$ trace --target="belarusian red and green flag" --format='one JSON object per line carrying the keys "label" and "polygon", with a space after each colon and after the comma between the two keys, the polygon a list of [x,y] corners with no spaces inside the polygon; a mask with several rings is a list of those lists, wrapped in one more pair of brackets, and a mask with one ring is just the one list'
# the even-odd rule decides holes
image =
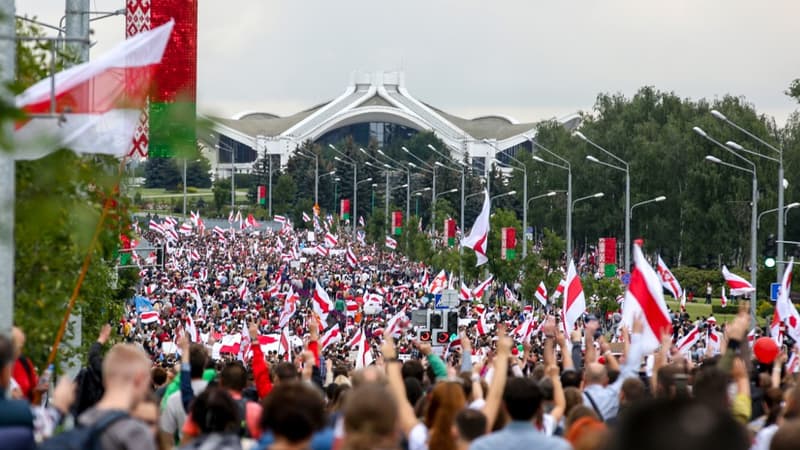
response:
{"label": "belarusian red and green flag", "polygon": [[266,206],[267,194],[266,190],[266,186],[260,185],[258,186],[257,187],[257,204],[259,205]]}
{"label": "belarusian red and green flag", "polygon": [[504,260],[514,260],[516,253],[516,238],[515,234],[516,230],[512,227],[503,227],[501,230],[501,258]]}
{"label": "belarusian red and green flag", "polygon": [[402,229],[403,215],[401,211],[393,211],[392,216],[392,234],[399,237],[402,233]]}
{"label": "belarusian red and green flag", "polygon": [[351,216],[350,211],[350,203],[349,199],[342,199],[340,203],[340,218],[343,220],[349,220]]}
{"label": "belarusian red and green flag", "polygon": [[447,246],[451,247],[455,245],[456,225],[455,220],[451,218],[447,218],[444,222],[444,229],[447,242]]}

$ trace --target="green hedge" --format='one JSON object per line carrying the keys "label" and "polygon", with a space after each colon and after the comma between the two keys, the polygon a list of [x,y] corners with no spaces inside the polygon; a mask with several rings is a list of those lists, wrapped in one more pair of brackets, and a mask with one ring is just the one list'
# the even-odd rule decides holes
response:
{"label": "green hedge", "polygon": [[712,314],[737,314],[739,310],[739,305],[729,305],[724,307],[720,305],[712,305]]}

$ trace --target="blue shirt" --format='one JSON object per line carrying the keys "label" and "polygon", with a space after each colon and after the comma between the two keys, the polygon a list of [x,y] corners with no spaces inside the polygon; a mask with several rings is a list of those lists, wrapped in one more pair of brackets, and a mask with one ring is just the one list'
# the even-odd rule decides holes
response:
{"label": "blue shirt", "polygon": [[538,430],[528,421],[513,421],[501,430],[479,438],[472,442],[469,448],[471,450],[528,450],[532,449],[541,450],[572,450],[570,444],[565,440],[561,438],[548,436]]}
{"label": "blue shirt", "polygon": [[[330,427],[326,427],[313,435],[311,440],[310,447],[313,450],[331,450],[334,442],[334,430]],[[266,450],[273,444],[275,439],[271,432],[265,431],[258,443],[256,450]]]}

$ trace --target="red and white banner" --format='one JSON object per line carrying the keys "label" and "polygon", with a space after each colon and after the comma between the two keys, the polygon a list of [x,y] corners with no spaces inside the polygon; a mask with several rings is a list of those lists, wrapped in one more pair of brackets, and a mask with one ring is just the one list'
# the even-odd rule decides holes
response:
{"label": "red and white banner", "polygon": [[472,298],[472,294],[468,287],[462,281],[460,290],[459,295],[459,299],[462,301],[468,301]]}
{"label": "red and white banner", "polygon": [[573,260],[570,259],[567,274],[564,291],[565,295],[563,310],[566,331],[572,331],[577,320],[582,316],[586,309],[585,297],[581,282],[576,270]]}
{"label": "red and white banner", "polygon": [[329,313],[333,310],[333,304],[325,291],[317,280],[312,298],[313,309],[316,314],[320,317],[322,321],[326,321]]}
{"label": "red and white banner", "polygon": [[248,281],[244,280],[237,290],[238,295],[240,299],[244,300],[247,295],[248,291],[247,286],[247,282]]}
{"label": "red and white banner", "polygon": [[691,349],[700,339],[702,335],[701,331],[697,325],[692,330],[681,338],[676,344],[676,346],[679,352],[685,354],[689,353]]}
{"label": "red and white banner", "polygon": [[657,265],[656,270],[662,285],[664,289],[668,290],[676,300],[681,298],[682,294],[682,289],[677,280],[659,255],[657,261]]}
{"label": "red and white banner", "polygon": [[490,199],[488,191],[485,191],[485,197],[481,212],[476,218],[469,235],[462,239],[461,246],[470,248],[474,250],[477,258],[477,267],[488,262],[487,249],[488,234],[490,227],[489,218],[490,220]]}
{"label": "red and white banner", "polygon": [[728,300],[726,296],[725,290],[725,286],[723,285],[721,288],[721,306],[726,308]]}
{"label": "red and white banner", "polygon": [[323,351],[330,345],[337,342],[341,342],[342,338],[341,332],[338,323],[324,333],[320,339],[320,347]]}
{"label": "red and white banner", "polygon": [[348,246],[346,253],[346,259],[349,266],[354,268],[358,266],[358,261],[356,256],[352,249]]}
{"label": "red and white banner", "polygon": [[282,328],[286,326],[294,315],[296,311],[296,304],[299,297],[291,288],[289,292],[284,300],[284,304],[279,319],[279,328]]}
{"label": "red and white banner", "polygon": [[634,267],[626,293],[623,310],[623,323],[629,326],[633,325],[635,319],[639,318],[645,324],[642,336],[643,351],[649,353],[655,350],[660,344],[661,337],[665,334],[671,334],[672,330],[671,320],[663,296],[663,288],[659,277],[646,260],[639,245],[634,243]]}
{"label": "red and white banner", "polygon": [[730,294],[734,296],[743,295],[754,292],[753,286],[743,278],[728,271],[727,267],[724,264],[722,268],[722,273],[725,280],[730,289]]}
{"label": "red and white banner", "polygon": [[561,295],[563,295],[566,285],[566,279],[561,279],[557,287],[554,292],[553,297],[554,301],[558,299]]}
{"label": "red and white banner", "polygon": [[482,298],[487,287],[492,283],[493,279],[493,275],[490,274],[488,278],[479,284],[473,289],[472,293],[473,297],[479,300]]}
{"label": "red and white banner", "polygon": [[[57,148],[66,147],[80,153],[98,153],[124,157],[131,151],[134,136],[147,96],[156,66],[160,63],[174,25],[174,20],[163,25],[135,36],[120,43],[107,53],[88,62],[74,66],[38,82],[16,97],[14,104],[26,114],[49,114],[51,106],[51,77],[55,87],[56,117],[34,117],[16,125],[14,136],[16,142],[14,158],[20,160],[39,159]],[[50,144],[43,143],[42,138],[50,137]]]}
{"label": "red and white banner", "polygon": [[480,313],[479,318],[476,325],[477,330],[480,336],[483,336],[490,332],[491,330],[485,319],[485,310]]}
{"label": "red and white banner", "polygon": [[326,243],[329,247],[335,247],[338,243],[338,239],[336,236],[329,232],[327,232],[324,238],[324,239]]}
{"label": "red and white banner", "polygon": [[535,291],[534,297],[544,306],[548,305],[547,304],[547,292],[546,287],[543,281],[541,281],[537,288],[536,293]]}
{"label": "red and white banner", "polygon": [[784,272],[776,303],[776,310],[780,319],[786,325],[786,333],[797,342],[800,342],[800,315],[791,301],[790,296],[793,266],[793,259],[791,259]]}
{"label": "red and white banner", "polygon": [[445,271],[441,270],[433,280],[427,290],[431,294],[435,295],[440,293],[446,288],[447,282],[447,275]]}
{"label": "red and white banner", "polygon": [[140,320],[142,324],[147,324],[157,322],[159,321],[159,313],[156,311],[146,311],[140,313]]}
{"label": "red and white banner", "polygon": [[385,246],[393,250],[397,249],[397,241],[394,239],[388,236],[386,236],[385,241]]}

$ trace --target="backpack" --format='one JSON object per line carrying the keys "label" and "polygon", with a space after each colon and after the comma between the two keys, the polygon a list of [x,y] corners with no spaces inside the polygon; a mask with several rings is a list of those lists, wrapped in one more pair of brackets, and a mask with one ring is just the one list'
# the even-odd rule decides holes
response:
{"label": "backpack", "polygon": [[102,450],[100,439],[103,432],[114,423],[121,419],[130,417],[127,413],[120,411],[114,411],[106,414],[90,426],[78,427],[54,436],[44,441],[38,448],[38,450]]}

